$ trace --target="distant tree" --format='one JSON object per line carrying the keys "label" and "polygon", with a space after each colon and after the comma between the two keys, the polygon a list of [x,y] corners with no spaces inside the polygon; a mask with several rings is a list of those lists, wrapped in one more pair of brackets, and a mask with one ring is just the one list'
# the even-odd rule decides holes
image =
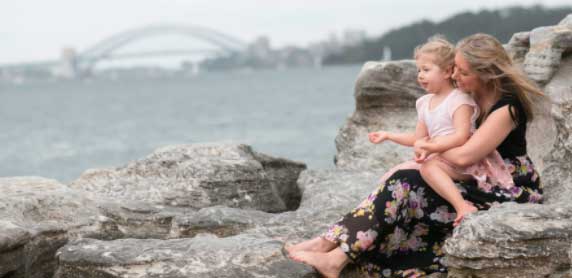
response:
{"label": "distant tree", "polygon": [[466,12],[455,15],[439,23],[424,20],[399,28],[391,30],[380,37],[369,39],[359,45],[345,48],[340,52],[325,57],[324,64],[328,65],[335,64],[353,64],[373,60],[381,60],[384,46],[390,47],[393,60],[412,58],[414,48],[435,34],[441,34],[451,41],[455,42],[466,36],[479,32],[490,34],[498,38],[501,42],[506,43],[514,33],[530,30],[537,27],[555,25],[567,15],[572,13],[572,6],[555,8],[546,8],[539,5],[528,7],[513,7],[497,10],[483,10],[475,13],[471,12]]}

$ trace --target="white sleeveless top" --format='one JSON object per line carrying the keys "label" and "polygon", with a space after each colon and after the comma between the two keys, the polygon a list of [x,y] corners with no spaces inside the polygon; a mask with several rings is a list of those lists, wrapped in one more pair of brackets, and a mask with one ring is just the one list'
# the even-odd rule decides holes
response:
{"label": "white sleeveless top", "polygon": [[474,112],[471,118],[471,133],[475,131],[475,123],[479,114],[479,110],[477,104],[471,96],[455,88],[439,105],[430,110],[429,105],[434,94],[428,94],[421,97],[416,101],[416,107],[418,116],[418,120],[424,122],[428,130],[428,134],[430,138],[446,135],[453,133],[455,130],[453,123],[453,115],[458,108],[463,105],[469,105],[474,108]]}

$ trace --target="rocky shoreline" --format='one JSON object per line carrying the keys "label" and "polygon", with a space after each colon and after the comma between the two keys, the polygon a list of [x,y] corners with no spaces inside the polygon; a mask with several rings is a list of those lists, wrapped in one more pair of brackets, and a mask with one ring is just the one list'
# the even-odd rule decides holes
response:
{"label": "rocky shoreline", "polygon": [[[0,278],[143,277],[320,277],[312,268],[287,260],[280,251],[282,242],[308,239],[318,234],[377,187],[377,181],[385,169],[409,157],[409,150],[388,144],[375,147],[367,142],[367,132],[378,129],[411,130],[415,99],[424,93],[415,83],[415,67],[412,61],[368,62],[363,67],[355,86],[356,109],[342,126],[336,139],[337,152],[335,170],[307,170],[305,164],[256,152],[248,145],[219,143],[166,146],[141,159],[116,168],[88,170],[70,184],[38,177],[0,178]],[[541,103],[538,117],[529,130],[528,136],[530,153],[541,171],[546,193],[546,205],[519,205],[510,203],[470,216],[445,244],[446,262],[450,270],[448,277],[572,277],[572,206],[569,202],[572,190],[572,14],[557,25],[515,34],[506,47],[527,74],[541,85],[550,99]],[[354,269],[349,268],[341,275],[345,278],[362,277]]]}

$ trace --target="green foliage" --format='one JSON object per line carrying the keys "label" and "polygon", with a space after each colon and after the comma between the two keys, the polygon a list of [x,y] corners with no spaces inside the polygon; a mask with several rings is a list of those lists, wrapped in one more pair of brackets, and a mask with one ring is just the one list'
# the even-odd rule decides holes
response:
{"label": "green foliage", "polygon": [[424,42],[430,37],[436,34],[442,34],[450,41],[455,42],[469,35],[476,33],[486,33],[497,37],[501,42],[506,43],[514,33],[532,30],[537,27],[555,25],[572,12],[572,7],[547,8],[537,5],[530,7],[512,7],[499,10],[483,10],[476,13],[472,12],[467,12],[455,15],[439,23],[423,20],[397,29],[391,30],[378,38],[369,39],[360,45],[346,48],[335,54],[327,56],[324,60],[324,64],[347,64],[362,63],[366,61],[382,59],[383,46],[389,46],[392,52],[392,60],[411,59],[413,54],[413,49],[418,45]]}

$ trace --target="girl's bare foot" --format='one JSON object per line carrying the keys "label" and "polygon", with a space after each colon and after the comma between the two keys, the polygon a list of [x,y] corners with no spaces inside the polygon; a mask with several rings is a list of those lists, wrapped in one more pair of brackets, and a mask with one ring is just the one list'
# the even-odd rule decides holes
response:
{"label": "girl's bare foot", "polygon": [[304,263],[313,267],[322,275],[326,278],[339,278],[341,272],[345,266],[349,261],[347,256],[340,248],[336,248],[328,253],[309,251],[299,251],[291,254],[291,258],[295,261],[299,262]]}
{"label": "girl's bare foot", "polygon": [[305,251],[324,252],[328,252],[337,247],[336,244],[321,237],[317,237],[310,240],[307,240],[300,243],[294,245],[286,243],[284,247],[289,254],[293,254],[294,252]]}
{"label": "girl's bare foot", "polygon": [[457,215],[453,223],[454,228],[455,227],[459,225],[466,215],[473,213],[478,211],[478,209],[470,203],[469,202],[465,202],[462,208],[456,211]]}

